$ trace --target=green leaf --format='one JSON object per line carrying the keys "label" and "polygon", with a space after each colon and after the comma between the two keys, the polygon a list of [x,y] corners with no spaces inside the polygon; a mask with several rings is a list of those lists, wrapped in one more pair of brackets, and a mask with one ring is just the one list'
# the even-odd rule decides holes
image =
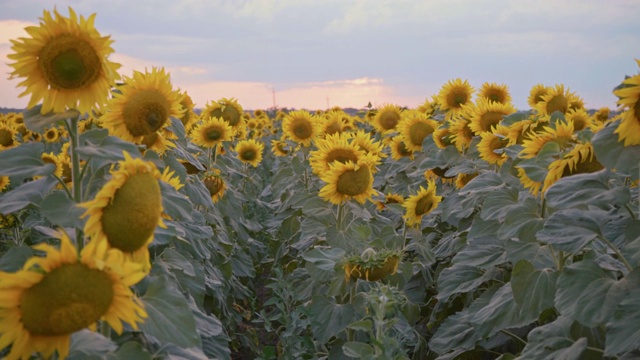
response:
{"label": "green leaf", "polygon": [[0,196],[0,214],[9,214],[22,209],[30,205],[38,205],[42,201],[44,197],[58,182],[54,179],[50,177],[46,177],[33,181],[27,182],[12,190],[1,195]]}
{"label": "green leaf", "polygon": [[510,283],[507,283],[496,291],[487,305],[473,313],[470,321],[481,337],[488,337],[493,335],[503,329],[521,327],[528,324],[537,319],[537,316],[534,316],[530,313],[517,308]]}
{"label": "green leaf", "polygon": [[640,145],[630,146],[625,147],[622,142],[618,142],[618,134],[613,133],[618,127],[621,121],[616,121],[609,124],[595,134],[592,140],[595,155],[600,163],[610,170],[614,170],[618,173],[628,175],[634,180],[638,179],[640,175],[640,160]]}
{"label": "green leaf", "polygon": [[337,263],[340,263],[345,256],[345,251],[339,248],[315,248],[302,255],[303,259],[314,264],[317,268],[327,271],[334,272],[335,267]]}
{"label": "green leaf", "polygon": [[21,178],[26,178],[36,176],[47,176],[54,173],[56,166],[51,163],[44,163],[41,158],[42,155],[45,151],[44,143],[40,142],[29,142],[16,147],[0,151],[0,175],[5,176]]}
{"label": "green leaf", "polygon": [[507,252],[507,257],[510,262],[514,264],[523,259],[531,261],[535,268],[538,269],[555,268],[556,264],[553,256],[548,245],[541,245],[537,242],[524,242],[509,240],[505,243],[505,248]]}
{"label": "green leaf", "polygon": [[528,342],[521,354],[520,358],[525,359],[563,359],[582,360],[581,356],[587,347],[587,338],[581,338],[574,340],[570,334],[570,330],[573,320],[562,315],[553,322],[533,329],[528,336]]}
{"label": "green leaf", "polygon": [[345,355],[355,358],[362,358],[368,356],[374,355],[374,348],[370,345],[365,343],[359,342],[351,342],[347,342],[342,345],[342,349]]}
{"label": "green leaf", "polygon": [[618,305],[615,309],[613,315],[610,320],[606,325],[606,335],[605,356],[611,356],[623,354],[639,349],[640,339],[640,327],[637,325],[640,324],[640,288],[636,288],[631,291]]}
{"label": "green leaf", "polygon": [[26,246],[13,246],[5,253],[0,258],[0,271],[8,272],[10,273],[15,272],[21,269],[26,261],[34,255],[33,251],[30,247]]}
{"label": "green leaf", "polygon": [[59,121],[73,118],[77,118],[81,115],[76,109],[69,109],[61,113],[50,112],[46,114],[41,114],[42,105],[40,104],[23,111],[24,124],[30,131],[37,132],[42,132],[47,127]]}
{"label": "green leaf", "polygon": [[131,359],[142,360],[152,360],[154,357],[137,342],[133,341],[130,341],[123,344],[116,352],[105,355],[107,360],[127,360]]}
{"label": "green leaf", "polygon": [[625,295],[627,282],[619,282],[615,280],[615,275],[602,269],[594,262],[590,260],[584,260],[565,267],[559,277],[557,284],[557,290],[555,298],[555,305],[560,313],[574,319],[587,326],[597,326],[604,325],[611,317],[615,308]]}
{"label": "green leaf", "polygon": [[353,305],[349,304],[336,304],[333,299],[322,296],[314,296],[309,307],[311,322],[311,328],[315,338],[322,344],[326,343],[333,337],[337,335],[349,325],[352,321],[355,313]]}
{"label": "green leaf", "polygon": [[144,295],[141,299],[149,316],[140,327],[145,333],[154,337],[164,343],[172,343],[178,346],[187,348],[192,347],[201,347],[200,338],[197,332],[195,320],[187,301],[174,284],[165,276],[151,276],[149,280],[149,287]]}
{"label": "green leaf", "polygon": [[566,209],[553,213],[545,223],[543,229],[537,232],[536,236],[539,241],[552,245],[554,249],[565,251],[574,254],[578,253],[590,242],[600,236],[602,236],[599,224],[604,222],[607,216],[605,212],[601,210],[593,210],[587,211],[575,209]]}
{"label": "green leaf", "polygon": [[186,257],[174,249],[169,248],[162,252],[162,259],[164,263],[170,269],[174,269],[182,271],[185,275],[192,276],[196,276],[195,271],[193,266]]}
{"label": "green leaf", "polygon": [[159,182],[161,189],[163,211],[172,218],[186,221],[188,222],[193,220],[191,216],[192,204],[187,197],[180,193],[172,186],[162,181]]}
{"label": "green leaf", "polygon": [[497,234],[500,239],[516,239],[522,241],[535,241],[535,235],[537,231],[543,227],[544,221],[540,216],[539,206],[536,199],[528,197],[522,203],[511,208],[507,213],[503,224],[500,228]]}
{"label": "green leaf", "polygon": [[124,159],[123,151],[125,151],[135,158],[140,157],[140,152],[135,144],[123,140],[114,136],[107,136],[99,142],[93,143],[89,140],[86,141],[76,149],[77,153],[86,158],[90,158],[90,157],[98,159],[107,160],[111,162],[116,162]]}
{"label": "green leaf", "polygon": [[522,160],[516,164],[518,167],[523,169],[529,178],[537,182],[543,183],[548,173],[548,166],[560,156],[560,146],[555,141],[551,141],[546,143],[534,158]]}
{"label": "green leaf", "polygon": [[584,174],[578,174],[561,178],[548,189],[545,195],[548,205],[556,209],[561,209],[591,206],[596,206],[601,208],[607,210],[614,206],[622,207],[630,201],[630,193],[628,188],[624,186],[616,186],[612,187],[609,183],[610,175],[609,171],[604,170],[599,172]]}
{"label": "green leaf", "polygon": [[503,241],[493,236],[483,236],[474,238],[468,241],[468,245],[458,253],[455,256],[452,260],[452,263],[478,267],[484,269],[506,262],[506,254]]}
{"label": "green leaf", "polygon": [[513,206],[518,204],[519,190],[514,187],[506,187],[506,186],[491,193],[484,201],[480,215],[483,220],[497,220],[503,223],[506,213],[508,213]]}
{"label": "green leaf", "polygon": [[80,360],[95,356],[95,357],[99,358],[116,349],[117,345],[111,340],[98,333],[85,329],[84,329],[72,334],[69,347],[69,354],[67,358],[69,360],[75,359]]}
{"label": "green leaf", "polygon": [[437,287],[438,293],[435,297],[440,301],[445,301],[452,295],[458,293],[464,293],[476,290],[480,285],[492,278],[495,274],[493,268],[486,271],[477,267],[471,266],[464,264],[454,264],[454,265],[443,270],[440,274],[437,281]]}
{"label": "green leaf", "polygon": [[368,331],[372,331],[373,327],[373,323],[371,319],[365,319],[363,320],[357,321],[350,324],[348,326],[349,329],[368,332]]}
{"label": "green leaf", "polygon": [[538,318],[543,311],[554,306],[554,299],[556,291],[557,273],[548,269],[538,270],[530,263],[526,260],[520,260],[514,267],[511,277],[513,296],[520,311],[527,312],[527,317]]}
{"label": "green leaf", "polygon": [[77,228],[79,229],[83,228],[83,222],[80,218],[85,211],[85,210],[77,206],[77,204],[71,199],[69,197],[65,191],[54,191],[44,198],[40,205],[41,212],[52,224],[56,226]]}

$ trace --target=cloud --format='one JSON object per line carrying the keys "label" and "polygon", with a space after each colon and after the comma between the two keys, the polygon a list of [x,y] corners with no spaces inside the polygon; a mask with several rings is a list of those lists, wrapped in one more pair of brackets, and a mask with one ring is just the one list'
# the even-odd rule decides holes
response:
{"label": "cloud", "polygon": [[8,20],[0,20],[0,45],[9,44],[11,39],[17,39],[21,37],[29,36],[24,29],[25,27],[38,25],[37,23],[18,20],[10,19]]}

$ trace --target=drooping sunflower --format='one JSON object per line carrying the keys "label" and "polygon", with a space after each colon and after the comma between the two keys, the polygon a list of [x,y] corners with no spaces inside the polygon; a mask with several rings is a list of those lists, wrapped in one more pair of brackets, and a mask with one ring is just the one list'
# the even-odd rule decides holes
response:
{"label": "drooping sunflower", "polygon": [[155,228],[159,226],[165,226],[161,216],[163,211],[161,190],[159,181],[163,181],[173,186],[177,189],[182,186],[172,175],[168,167],[162,175],[153,163],[139,158],[133,159],[128,153],[124,152],[124,160],[118,163],[118,169],[111,169],[111,178],[96,195],[94,199],[78,205],[87,210],[81,217],[89,217],[84,228],[84,233],[92,239],[85,248],[97,251],[105,246],[117,249],[123,252],[127,258],[143,265],[146,270],[150,269],[148,246],[153,240]]}
{"label": "drooping sunflower", "polygon": [[495,164],[500,166],[507,160],[508,156],[503,153],[496,153],[496,150],[502,149],[513,144],[513,143],[508,136],[510,129],[501,125],[496,126],[492,132],[484,132],[480,134],[481,138],[477,146],[480,158],[481,158],[490,164]]}
{"label": "drooping sunflower", "polygon": [[303,146],[310,146],[311,142],[319,135],[321,130],[316,117],[305,110],[299,110],[290,112],[286,115],[282,123],[282,127],[284,134],[287,138],[296,142]]}
{"label": "drooping sunflower", "polygon": [[547,94],[542,96],[542,100],[536,104],[536,108],[538,112],[544,115],[550,115],[556,111],[566,114],[569,111],[571,102],[576,99],[576,95],[565,88],[563,84],[559,84],[554,87],[549,89]]}
{"label": "drooping sunflower", "polygon": [[584,129],[591,128],[592,124],[592,117],[583,109],[576,110],[569,110],[565,115],[565,120],[570,121],[574,124],[574,131],[580,131]]}
{"label": "drooping sunflower", "polygon": [[194,144],[208,148],[212,148],[223,144],[223,142],[232,140],[233,133],[233,129],[229,124],[229,123],[221,118],[210,117],[195,125],[190,134],[190,138]]}
{"label": "drooping sunflower", "polygon": [[449,121],[449,130],[450,134],[449,137],[454,144],[457,150],[461,153],[468,149],[472,141],[474,136],[474,132],[470,129],[470,121],[461,116],[456,119]]}
{"label": "drooping sunflower", "polygon": [[186,131],[189,132],[191,128],[198,120],[198,116],[194,110],[195,105],[192,99],[186,91],[182,91],[178,90],[179,94],[181,95],[182,99],[180,103],[185,110],[180,118],[181,121]]}
{"label": "drooping sunflower", "polygon": [[229,125],[235,129],[237,129],[244,125],[243,115],[244,111],[242,107],[235,98],[222,98],[217,101],[213,101],[207,104],[201,115],[201,118],[205,119],[210,117],[221,118],[230,124]]}
{"label": "drooping sunflower", "polygon": [[438,102],[440,105],[440,110],[447,112],[446,118],[451,119],[457,114],[462,111],[462,106],[466,104],[471,103],[473,94],[475,90],[468,82],[469,81],[458,78],[457,79],[451,80],[444,84],[438,95]]}
{"label": "drooping sunflower", "polygon": [[607,107],[603,107],[599,109],[593,114],[594,120],[600,123],[604,123],[608,120],[611,113],[611,110]]}
{"label": "drooping sunflower", "polygon": [[504,116],[514,113],[517,110],[509,103],[505,104],[488,100],[481,98],[476,102],[476,106],[467,108],[466,115],[470,120],[469,127],[477,136],[484,132],[490,132],[494,126],[495,126],[502,120]]}
{"label": "drooping sunflower", "polygon": [[263,157],[262,153],[264,149],[264,144],[260,142],[253,139],[239,141],[236,145],[235,150],[237,154],[237,158],[244,163],[248,163],[255,167],[261,162]]}
{"label": "drooping sunflower", "polygon": [[384,199],[381,201],[377,201],[376,204],[376,208],[381,211],[385,209],[389,204],[399,204],[401,205],[404,201],[405,200],[403,196],[398,194],[393,193],[389,193],[384,195]]}
{"label": "drooping sunflower", "polygon": [[282,140],[273,139],[272,141],[271,139],[271,149],[274,155],[281,157],[288,156],[292,150],[289,145],[286,141]]}
{"label": "drooping sunflower", "polygon": [[406,139],[405,144],[410,150],[417,151],[421,151],[424,139],[432,135],[438,126],[438,123],[434,120],[429,118],[423,113],[416,111],[405,111],[403,114],[403,119],[398,126],[398,132]]}
{"label": "drooping sunflower", "polygon": [[367,200],[372,201],[372,196],[377,194],[373,187],[374,178],[372,168],[375,160],[370,154],[360,159],[357,163],[349,161],[345,163],[339,162],[333,162],[330,166],[330,171],[320,175],[322,180],[327,184],[319,191],[319,196],[323,199],[335,204],[340,204],[351,199],[363,203]]}
{"label": "drooping sunflower", "polygon": [[37,244],[34,248],[44,252],[44,256],[35,256],[28,260],[21,269],[14,273],[0,272],[0,334],[0,349],[12,344],[8,359],[29,359],[34,352],[39,352],[46,358],[50,358],[57,350],[58,358],[66,358],[69,352],[71,334],[86,328],[95,330],[97,321],[102,320],[107,322],[117,334],[122,334],[124,322],[136,330],[147,315],[141,302],[129,288],[144,278],[146,274],[140,265],[125,260],[121,253],[103,248],[94,253],[83,250],[79,256],[74,246],[64,232],[59,232],[60,246],[59,250],[48,244]]}
{"label": "drooping sunflower", "polygon": [[528,98],[528,102],[529,106],[533,109],[536,109],[538,104],[539,103],[543,101],[543,96],[547,95],[549,93],[550,89],[550,88],[542,84],[536,84],[531,88],[530,93]]}
{"label": "drooping sunflower", "polygon": [[390,104],[386,104],[377,110],[376,114],[373,118],[371,123],[378,132],[382,134],[387,134],[394,131],[401,121],[402,117],[402,110],[396,105]]}
{"label": "drooping sunflower", "polygon": [[532,119],[525,119],[512,123],[509,127],[510,130],[508,136],[511,141],[515,144],[522,144],[525,139],[529,137],[529,136],[532,131],[534,123]]}
{"label": "drooping sunflower", "polygon": [[124,85],[119,86],[118,90],[108,102],[106,112],[100,119],[103,127],[108,129],[111,135],[117,136],[124,140],[138,144],[142,142],[143,137],[166,128],[170,122],[170,117],[181,118],[185,110],[180,103],[181,99],[181,94],[173,90],[168,73],[162,68],[158,69],[154,67],[151,72],[145,71],[145,73],[134,71],[133,77],[129,78],[125,76]]}
{"label": "drooping sunflower", "polygon": [[212,199],[213,203],[217,203],[224,194],[226,190],[226,184],[220,175],[220,171],[216,169],[212,172],[208,172],[202,180],[204,185],[207,189]]}
{"label": "drooping sunflower", "polygon": [[522,158],[527,159],[536,157],[539,151],[550,141],[554,141],[563,149],[573,146],[575,142],[574,127],[571,121],[567,122],[559,121],[555,123],[555,128],[548,126],[543,127],[543,131],[536,133],[530,133],[528,138],[523,141],[523,148],[519,155]]}
{"label": "drooping sunflower", "polygon": [[355,145],[349,142],[347,136],[340,133],[333,135],[329,135],[324,139],[316,139],[315,144],[318,149],[310,152],[309,160],[313,173],[318,175],[326,172],[330,170],[330,165],[336,161],[343,163],[350,161],[354,163],[357,163],[359,159],[365,156],[365,152]]}
{"label": "drooping sunflower", "polygon": [[[625,147],[636,145],[640,145],[640,74],[626,79],[621,83],[625,86],[612,93],[619,98],[617,104],[627,111],[622,114],[622,119],[614,133],[618,135],[618,141],[623,143]],[[636,60],[639,66],[640,66],[640,60]]]}
{"label": "drooping sunflower", "polygon": [[350,137],[350,143],[358,147],[363,150],[368,154],[373,155],[378,158],[386,158],[388,155],[384,153],[384,144],[378,141],[376,141],[371,137],[370,133],[366,132],[363,130],[359,130],[348,133]]}
{"label": "drooping sunflower", "polygon": [[408,159],[413,160],[415,156],[414,152],[408,145],[407,147],[407,142],[405,138],[401,135],[397,135],[392,138],[388,145],[390,149],[392,159],[397,161],[405,157],[410,158]]}
{"label": "drooping sunflower", "polygon": [[31,37],[11,40],[13,53],[7,56],[15,63],[9,64],[14,70],[11,74],[11,78],[26,78],[17,86],[27,88],[19,97],[32,94],[27,107],[32,108],[42,100],[41,113],[63,112],[67,109],[77,109],[80,113],[91,112],[92,108],[102,106],[107,99],[111,88],[120,77],[117,72],[120,65],[106,59],[114,51],[111,47],[112,41],[109,36],[101,36],[94,27],[95,13],[87,18],[78,15],[69,7],[69,17],[64,17],[55,10],[53,17],[49,11],[44,11],[39,25],[25,28]]}
{"label": "drooping sunflower", "polygon": [[455,183],[457,189],[461,189],[473,179],[479,175],[478,173],[459,173],[457,176]]}
{"label": "drooping sunflower", "polygon": [[6,124],[0,124],[0,151],[8,149],[15,147],[19,144],[17,138],[17,132],[10,126]]}
{"label": "drooping sunflower", "polygon": [[384,250],[376,252],[373,248],[367,248],[360,254],[347,258],[343,267],[346,282],[355,281],[359,279],[373,282],[381,280],[388,275],[394,275],[397,271],[398,265],[402,255],[402,251],[394,250]]}
{"label": "drooping sunflower", "polygon": [[437,147],[444,150],[447,146],[454,144],[453,140],[451,138],[451,134],[450,130],[446,124],[440,124],[438,128],[433,132],[432,137]]}
{"label": "drooping sunflower", "polygon": [[442,184],[453,183],[455,182],[456,176],[454,175],[447,176],[446,174],[450,167],[434,167],[426,170],[423,175],[427,181],[432,181],[439,180]]}
{"label": "drooping sunflower", "polygon": [[497,102],[503,104],[507,104],[511,103],[511,96],[509,92],[507,84],[501,84],[484,82],[486,83],[483,83],[478,95],[480,98],[484,98],[488,100],[493,102]]}
{"label": "drooping sunflower", "polygon": [[542,191],[544,193],[552,185],[560,179],[560,178],[582,173],[590,173],[602,170],[604,168],[602,164],[598,162],[591,143],[585,143],[583,144],[576,144],[574,148],[567,153],[560,159],[553,161],[548,167],[548,172],[545,178]]}
{"label": "drooping sunflower", "polygon": [[429,181],[426,190],[424,187],[420,186],[418,193],[407,198],[402,205],[406,210],[404,217],[408,226],[420,226],[423,216],[427,215],[436,208],[442,199],[442,197],[436,195],[436,186],[434,181]]}

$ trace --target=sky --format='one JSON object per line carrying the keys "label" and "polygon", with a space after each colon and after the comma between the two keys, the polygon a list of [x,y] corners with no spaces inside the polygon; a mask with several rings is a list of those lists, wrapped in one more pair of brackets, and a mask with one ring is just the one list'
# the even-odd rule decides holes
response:
{"label": "sky", "polygon": [[44,11],[56,9],[67,17],[69,5],[79,14],[86,16],[96,13],[95,26],[99,33],[115,40],[110,60],[122,64],[121,75],[131,76],[133,71],[161,67],[170,72],[173,86],[187,91],[199,108],[205,107],[208,102],[233,97],[246,109],[264,109],[275,106],[311,110],[336,106],[362,108],[370,102],[377,107],[387,104],[415,107],[439,92],[446,82],[457,78],[466,79],[477,90],[487,81],[508,85],[516,108],[528,110],[527,99],[530,89],[538,83],[550,86],[563,84],[583,99],[587,108],[616,107],[616,99],[611,90],[626,77],[640,72],[634,59],[640,59],[640,0],[491,0],[152,0],[35,1],[0,0],[0,107],[23,108],[29,97],[17,97],[25,88],[17,88],[20,79],[9,80],[11,40],[26,36],[25,27],[38,24]]}

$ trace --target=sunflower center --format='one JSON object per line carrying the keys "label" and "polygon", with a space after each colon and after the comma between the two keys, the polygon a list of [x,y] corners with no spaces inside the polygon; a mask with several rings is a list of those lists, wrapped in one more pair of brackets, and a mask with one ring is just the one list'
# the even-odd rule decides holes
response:
{"label": "sunflower center", "polygon": [[223,187],[224,183],[222,179],[215,177],[209,177],[205,179],[204,180],[204,184],[205,186],[208,190],[211,196],[218,194]]}
{"label": "sunflower center", "polygon": [[25,291],[20,299],[20,308],[24,327],[32,336],[52,336],[67,335],[87,327],[99,320],[110,309],[114,296],[113,283],[108,274],[96,269],[91,269],[80,263],[65,264],[45,275],[41,281]]}
{"label": "sunflower center", "polygon": [[308,120],[304,119],[296,119],[292,126],[293,133],[297,138],[302,139],[306,139],[311,137],[313,133],[313,126]]}
{"label": "sunflower center", "polygon": [[464,89],[454,89],[448,94],[447,99],[447,103],[449,107],[454,108],[461,108],[462,105],[467,103],[469,96],[468,92]]}
{"label": "sunflower center", "polygon": [[159,136],[157,132],[153,132],[151,133],[143,136],[141,143],[145,145],[147,149],[149,149],[155,144],[158,139]]}
{"label": "sunflower center", "polygon": [[534,102],[537,103],[538,103],[544,100],[543,97],[547,94],[546,91],[543,91],[536,93],[534,97]]}
{"label": "sunflower center", "polygon": [[101,73],[102,65],[99,57],[94,48],[86,41],[70,34],[63,34],[51,39],[44,45],[39,54],[38,63],[43,76],[52,89],[57,89],[68,90],[81,88],[93,83],[98,79]]}
{"label": "sunflower center", "polygon": [[568,99],[565,96],[561,95],[556,95],[552,98],[551,98],[547,104],[547,114],[551,114],[556,111],[559,111],[564,114],[568,111],[569,105]]}
{"label": "sunflower center", "polygon": [[162,207],[162,199],[158,180],[148,173],[143,173],[130,176],[122,186],[115,193],[112,201],[103,209],[102,224],[103,230],[106,235],[111,246],[126,252],[134,252],[146,244],[148,239],[152,236],[160,218]]}
{"label": "sunflower center", "polygon": [[124,106],[122,114],[124,122],[126,127],[133,136],[144,136],[158,130],[164,125],[168,118],[169,114],[169,104],[165,96],[157,90],[151,89],[138,91],[130,97]]}
{"label": "sunflower center", "polygon": [[288,150],[286,149],[286,145],[288,145],[284,142],[278,142],[276,145],[277,149],[282,153],[284,154],[288,154]]}
{"label": "sunflower center", "polygon": [[327,155],[325,159],[326,163],[329,164],[335,161],[337,161],[342,163],[346,163],[347,161],[351,161],[355,163],[357,162],[358,158],[357,154],[353,151],[345,149],[332,149]]}
{"label": "sunflower center", "polygon": [[339,176],[336,186],[338,193],[350,196],[355,196],[363,194],[368,190],[371,178],[371,173],[368,166],[361,166],[359,169],[345,172]]}
{"label": "sunflower center", "polygon": [[233,127],[237,125],[240,121],[241,119],[241,115],[235,107],[231,106],[225,106],[224,110],[222,112],[222,118],[229,123],[229,125]]}
{"label": "sunflower center", "polygon": [[208,140],[213,141],[220,139],[222,137],[223,133],[220,129],[216,128],[212,128],[207,130],[205,135]]}
{"label": "sunflower center", "polygon": [[587,121],[588,120],[581,116],[576,116],[572,118],[572,119],[574,126],[574,131],[578,131],[582,130],[586,127]]}
{"label": "sunflower center", "polygon": [[431,209],[433,203],[431,197],[427,195],[419,199],[416,203],[415,212],[416,216],[420,216],[425,214],[429,212]]}
{"label": "sunflower center", "polygon": [[504,103],[505,101],[506,96],[505,95],[502,91],[498,90],[489,90],[485,95],[485,97],[492,101],[500,103]]}
{"label": "sunflower center", "polygon": [[332,135],[330,134],[341,133],[342,131],[342,124],[338,122],[334,121],[327,126],[325,130],[325,134]]}
{"label": "sunflower center", "polygon": [[393,111],[384,111],[380,116],[379,123],[382,128],[386,130],[394,129],[397,125],[400,120],[400,116],[397,112]]}
{"label": "sunflower center", "polygon": [[411,156],[412,154],[412,153],[406,146],[403,140],[397,143],[397,150],[399,155],[404,157],[407,156]]}
{"label": "sunflower center", "polygon": [[493,137],[490,142],[489,145],[490,150],[502,149],[503,148],[508,144],[508,139],[504,138],[501,138],[497,136],[493,136]]}
{"label": "sunflower center", "polygon": [[410,127],[410,132],[409,139],[412,144],[417,146],[421,146],[423,142],[424,138],[432,134],[435,129],[427,123],[421,122],[417,122]]}
{"label": "sunflower center", "polygon": [[247,149],[243,151],[240,154],[241,159],[247,161],[251,161],[255,159],[257,155],[257,152],[253,149]]}
{"label": "sunflower center", "polygon": [[447,176],[445,175],[446,173],[449,169],[448,167],[446,168],[434,167],[434,168],[430,170],[439,177],[443,179],[450,179],[454,177],[455,176]]}
{"label": "sunflower center", "polygon": [[53,141],[57,140],[58,137],[58,133],[56,129],[50,129],[46,131],[44,135],[45,139],[49,141]]}
{"label": "sunflower center", "polygon": [[8,147],[14,145],[13,134],[10,130],[6,129],[0,129],[0,145],[4,147]]}
{"label": "sunflower center", "polygon": [[503,113],[493,111],[489,111],[481,115],[480,122],[480,127],[482,132],[490,131],[492,126],[497,125],[502,119],[504,115]]}

